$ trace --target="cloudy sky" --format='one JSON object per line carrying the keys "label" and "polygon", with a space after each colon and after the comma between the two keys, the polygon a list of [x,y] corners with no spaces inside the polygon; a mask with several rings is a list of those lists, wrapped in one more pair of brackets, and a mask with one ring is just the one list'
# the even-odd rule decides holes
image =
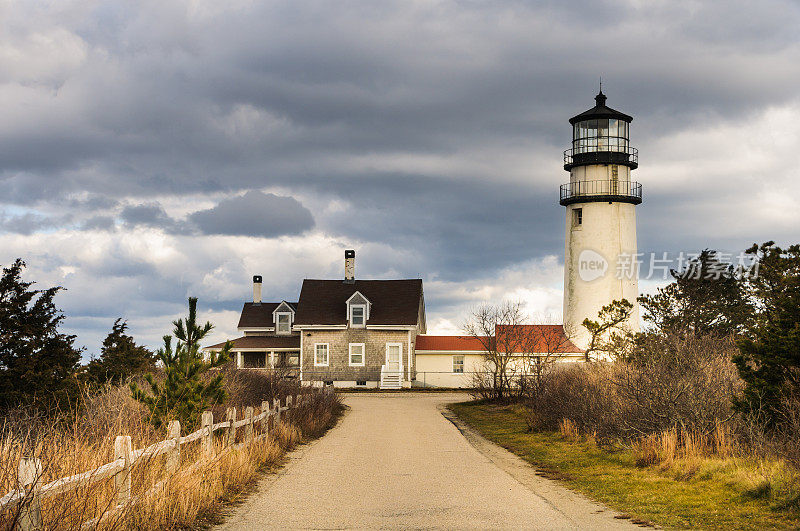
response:
{"label": "cloudy sky", "polygon": [[482,300],[523,299],[532,313],[560,317],[564,210],[558,204],[558,185],[569,179],[560,164],[571,137],[568,118],[592,106],[601,75],[609,105],[634,116],[631,143],[641,151],[635,179],[643,183],[645,200],[638,210],[639,250],[674,253],[711,247],[735,252],[758,240],[800,241],[800,6],[790,1],[693,2],[353,1],[52,1],[0,0],[0,265],[22,256],[28,263],[27,277],[43,287],[58,284],[67,289],[56,299],[67,315],[66,327],[92,355],[117,316],[126,318],[135,337],[154,347],[192,295],[199,297],[203,315],[218,324],[215,339],[234,334],[238,311],[251,292],[251,275],[263,274],[265,299],[296,299],[302,278],[340,278],[345,247],[357,249],[357,277],[368,278],[423,277],[431,331],[455,332],[469,307]]}

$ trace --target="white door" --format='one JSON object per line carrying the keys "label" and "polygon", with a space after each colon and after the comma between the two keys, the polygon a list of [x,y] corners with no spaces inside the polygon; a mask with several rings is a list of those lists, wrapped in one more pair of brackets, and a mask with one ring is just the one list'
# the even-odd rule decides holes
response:
{"label": "white door", "polygon": [[402,344],[396,343],[398,344],[387,344],[386,351],[386,367],[387,371],[396,372],[400,372],[401,368]]}

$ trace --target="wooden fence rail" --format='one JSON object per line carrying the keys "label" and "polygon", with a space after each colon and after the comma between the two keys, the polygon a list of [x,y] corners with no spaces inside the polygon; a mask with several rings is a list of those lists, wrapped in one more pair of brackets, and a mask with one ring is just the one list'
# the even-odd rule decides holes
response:
{"label": "wooden fence rail", "polygon": [[[246,408],[242,419],[236,420],[236,408],[228,408],[225,421],[214,424],[212,411],[203,411],[200,429],[185,436],[180,435],[181,426],[177,420],[169,424],[166,439],[142,449],[133,449],[130,435],[116,436],[114,446],[114,460],[99,467],[82,473],[58,479],[42,485],[42,465],[39,459],[27,457],[21,459],[18,466],[19,488],[0,497],[0,510],[22,503],[17,528],[21,531],[42,530],[43,526],[41,511],[41,500],[113,477],[116,494],[116,507],[99,517],[103,518],[123,508],[140,497],[132,497],[132,468],[147,459],[166,454],[165,478],[150,489],[146,494],[164,486],[168,478],[180,470],[181,446],[201,439],[202,459],[190,466],[192,470],[210,460],[220,458],[230,450],[243,447],[269,435],[270,429],[269,419],[273,416],[272,432],[279,426],[282,413],[308,403],[312,399],[309,394],[286,396],[285,406],[280,406],[280,399],[275,399],[271,409],[267,401],[262,402],[259,415],[254,415],[252,406]],[[215,432],[224,429],[224,449],[215,456],[213,437]],[[240,427],[245,429],[243,443],[235,444],[237,431]],[[98,518],[85,523],[83,527],[87,529],[94,528],[99,522]],[[257,436],[255,428],[260,425]]]}

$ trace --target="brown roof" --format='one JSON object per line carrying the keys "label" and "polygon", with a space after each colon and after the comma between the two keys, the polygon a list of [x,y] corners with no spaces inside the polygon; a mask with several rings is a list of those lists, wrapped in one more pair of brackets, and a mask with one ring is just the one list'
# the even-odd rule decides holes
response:
{"label": "brown roof", "polygon": [[[274,327],[273,312],[282,302],[264,302],[260,303],[246,302],[244,304],[238,325],[239,328],[255,328]],[[289,302],[289,304],[296,310],[298,304]]]}
{"label": "brown roof", "polygon": [[421,279],[397,280],[357,280],[352,283],[346,283],[341,280],[317,280],[307,279],[303,282],[294,324],[303,325],[316,325],[347,324],[346,302],[357,290],[371,302],[370,317],[366,324],[377,325],[417,325],[423,293]]}
{"label": "brown roof", "polygon": [[[278,348],[300,348],[300,336],[298,334],[283,336],[247,336],[241,337],[231,340],[234,350],[242,348],[261,348],[265,349]],[[213,350],[223,349],[225,342],[210,346],[205,348]]]}

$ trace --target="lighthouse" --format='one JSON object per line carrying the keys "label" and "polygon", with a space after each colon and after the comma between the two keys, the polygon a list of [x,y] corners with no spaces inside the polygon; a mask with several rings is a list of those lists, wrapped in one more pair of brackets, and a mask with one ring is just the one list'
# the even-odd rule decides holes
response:
{"label": "lighthouse", "polygon": [[632,117],[606,106],[606,97],[601,90],[595,97],[596,106],[568,120],[572,126],[572,146],[564,152],[564,169],[570,173],[569,182],[560,186],[560,204],[566,208],[563,315],[565,329],[577,346],[586,349],[591,338],[582,323],[587,318],[596,320],[601,307],[623,298],[635,305],[628,326],[635,331],[639,331],[638,290],[638,265],[635,206],[642,202],[641,184],[631,180],[631,171],[638,167],[638,151],[630,145],[629,136]]}

